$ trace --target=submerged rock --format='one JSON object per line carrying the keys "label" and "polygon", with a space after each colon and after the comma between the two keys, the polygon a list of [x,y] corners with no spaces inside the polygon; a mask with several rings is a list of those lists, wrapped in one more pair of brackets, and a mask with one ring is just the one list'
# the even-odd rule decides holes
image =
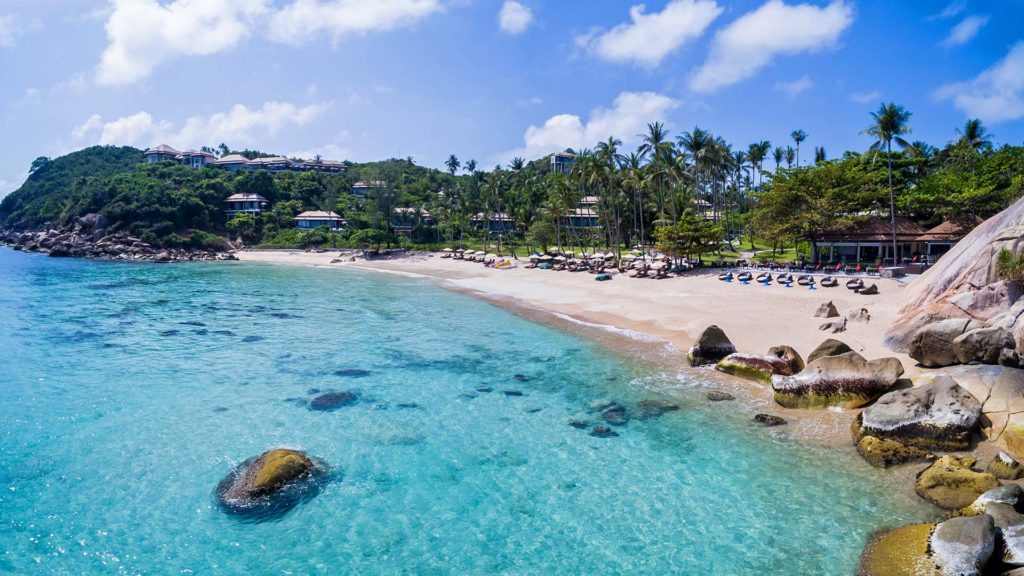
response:
{"label": "submerged rock", "polygon": [[874,466],[883,468],[927,459],[931,454],[927,451],[920,448],[905,445],[894,440],[877,438],[873,436],[864,436],[857,443],[856,447],[859,454],[868,462]]}
{"label": "submerged rock", "polygon": [[697,342],[689,350],[687,356],[690,366],[698,366],[714,364],[736,351],[735,347],[725,334],[723,330],[716,325],[711,325],[701,334]]}
{"label": "submerged rock", "polygon": [[706,396],[708,400],[715,402],[735,400],[735,397],[731,394],[727,392],[718,390],[714,390],[707,392]]}
{"label": "submerged rock", "polygon": [[217,491],[218,497],[222,502],[244,503],[274,494],[292,483],[309,476],[314,472],[316,466],[312,459],[299,451],[287,449],[274,449],[266,452],[255,458],[248,460],[222,481]]}
{"label": "submerged rock", "polygon": [[339,369],[334,372],[334,375],[341,377],[358,378],[365,377],[371,375],[371,371],[360,369]]}
{"label": "submerged rock", "polygon": [[676,411],[680,408],[677,404],[663,400],[647,399],[649,400],[643,400],[637,403],[638,416],[641,420],[655,418],[659,417],[668,412]]}
{"label": "submerged rock", "polygon": [[958,385],[954,379],[946,375],[939,375],[926,385],[890,392],[880,397],[876,403],[863,410],[854,421],[853,428],[855,442],[865,436],[892,439],[909,446],[933,450],[962,450],[969,447],[972,435],[977,426],[982,406],[967,390]]}
{"label": "submerged rock", "polygon": [[772,386],[777,404],[790,408],[817,408],[831,406],[855,408],[865,405],[890,389],[903,373],[903,366],[897,358],[887,358],[865,361],[858,355],[847,354],[838,356],[824,356],[812,361],[801,373],[791,376],[772,376]]}
{"label": "submerged rock", "polygon": [[595,437],[602,438],[615,437],[620,435],[609,427],[602,425],[598,425],[593,427],[589,433],[589,435]]}
{"label": "submerged rock", "polygon": [[626,424],[629,420],[629,416],[625,407],[618,404],[615,404],[601,412],[600,417],[610,424],[618,426]]}
{"label": "submerged rock", "polygon": [[1000,479],[1007,480],[1016,480],[1022,475],[1022,465],[1009,455],[1004,452],[999,452],[991,461],[986,469],[987,472]]}
{"label": "submerged rock", "polygon": [[951,456],[942,456],[930,466],[918,474],[915,483],[915,490],[918,495],[941,508],[953,510],[968,506],[984,493],[1000,485],[998,480],[991,474],[973,471],[971,467],[977,462],[972,458],[958,458]]}
{"label": "submerged rock", "polygon": [[351,391],[344,391],[340,392],[328,392],[317,396],[312,399],[310,403],[310,409],[318,411],[331,411],[336,409],[354,404],[358,401],[359,397],[358,393]]}
{"label": "submerged rock", "polygon": [[939,576],[938,568],[929,553],[930,538],[936,527],[936,523],[919,523],[876,532],[870,539],[861,556],[857,571],[857,576]]}
{"label": "submerged rock", "polygon": [[789,423],[783,418],[775,415],[760,413],[753,417],[753,421],[768,427],[784,425]]}
{"label": "submerged rock", "polygon": [[590,427],[590,421],[583,419],[570,419],[567,423],[571,426],[578,429],[585,429]]}
{"label": "submerged rock", "polygon": [[773,375],[793,375],[804,369],[804,362],[798,353],[792,348],[788,346],[777,346],[770,349],[768,354],[763,356],[740,353],[732,353],[717,363],[716,369],[735,376],[770,384]]}
{"label": "submerged rock", "polygon": [[947,520],[938,524],[929,539],[933,559],[944,574],[969,576],[980,574],[994,551],[995,545],[994,519],[986,514],[972,517],[960,517]]}

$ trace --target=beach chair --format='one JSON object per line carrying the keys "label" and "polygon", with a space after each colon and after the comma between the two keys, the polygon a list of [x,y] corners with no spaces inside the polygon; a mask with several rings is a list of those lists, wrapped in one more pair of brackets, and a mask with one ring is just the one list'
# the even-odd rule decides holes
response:
{"label": "beach chair", "polygon": [[829,288],[838,286],[838,281],[834,277],[830,276],[825,276],[822,280],[820,284],[823,287]]}

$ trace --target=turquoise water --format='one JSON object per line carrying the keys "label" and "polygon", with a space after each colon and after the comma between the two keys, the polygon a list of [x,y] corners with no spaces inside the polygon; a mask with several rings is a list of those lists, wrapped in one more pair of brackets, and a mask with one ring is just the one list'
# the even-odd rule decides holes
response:
{"label": "turquoise water", "polygon": [[[157,266],[52,259],[0,249],[0,574],[851,574],[864,540],[873,529],[927,517],[928,508],[881,484],[883,477],[847,452],[804,446],[752,425],[733,403],[709,404],[698,385],[672,392],[683,409],[651,420],[632,419],[615,438],[595,438],[566,424],[599,398],[611,397],[632,408],[638,400],[667,398],[657,390],[665,370],[625,359],[599,345],[416,280],[353,272],[229,263]],[[315,497],[277,518],[257,522],[224,513],[214,498],[214,487],[238,462],[276,446],[297,447],[331,464],[332,478]],[[358,403],[327,412],[309,410],[310,390],[359,392]]]}

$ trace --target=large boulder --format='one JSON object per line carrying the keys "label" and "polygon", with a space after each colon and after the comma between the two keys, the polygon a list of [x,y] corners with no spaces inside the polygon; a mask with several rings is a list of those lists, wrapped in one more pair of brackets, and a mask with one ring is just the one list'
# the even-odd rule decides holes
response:
{"label": "large boulder", "polygon": [[1015,484],[1007,484],[988,490],[981,495],[971,504],[954,512],[953,515],[964,516],[972,516],[985,513],[989,505],[994,503],[1005,504],[1015,509],[1024,501],[1024,492],[1021,487]]}
{"label": "large boulder", "polygon": [[900,361],[894,357],[867,361],[853,353],[837,356],[824,356],[810,362],[801,373],[791,376],[772,376],[772,384],[775,401],[781,405],[790,408],[817,408],[831,406],[854,408],[865,405],[889,390],[903,373],[904,369]]}
{"label": "large boulder", "polygon": [[864,361],[863,357],[858,354],[844,342],[834,339],[827,339],[811,352],[805,361],[809,364],[822,357],[829,356],[851,355]]}
{"label": "large boulder", "polygon": [[925,460],[931,456],[930,452],[920,448],[906,445],[894,440],[877,438],[873,436],[862,436],[856,444],[857,452],[870,464],[880,468],[884,468],[901,464]]}
{"label": "large boulder", "polygon": [[966,364],[973,362],[979,362],[985,364],[998,364],[1003,351],[1007,349],[1014,350],[1016,345],[1012,334],[1004,328],[997,326],[990,326],[963,333],[952,341],[953,351],[959,363]]}
{"label": "large boulder", "polygon": [[952,518],[938,524],[930,537],[930,546],[933,559],[944,574],[962,576],[979,575],[985,567],[995,548],[995,526],[992,516],[984,515]]}
{"label": "large boulder", "polygon": [[824,318],[834,318],[839,316],[839,312],[833,302],[829,301],[829,302],[821,304],[815,313],[813,317]]}
{"label": "large boulder", "polygon": [[877,532],[870,539],[861,556],[857,571],[857,576],[939,576],[941,573],[930,555],[930,539],[936,527],[936,523],[921,523],[907,525]]}
{"label": "large boulder", "polygon": [[718,362],[715,369],[729,374],[769,384],[773,375],[793,375],[804,369],[804,363],[797,351],[788,346],[777,346],[770,349],[768,355],[755,355],[740,353],[733,353]]}
{"label": "large boulder", "polygon": [[698,340],[689,350],[687,357],[691,366],[698,366],[715,364],[727,356],[736,352],[736,348],[726,335],[723,330],[716,325],[711,325],[703,331]]}
{"label": "large boulder", "polygon": [[272,495],[290,484],[313,474],[316,466],[312,459],[301,452],[289,449],[273,449],[245,462],[223,481],[218,489],[218,496],[223,502],[242,503]]}
{"label": "large boulder", "polygon": [[1024,457],[1024,370],[1002,366],[974,365],[948,367],[944,372],[956,379],[959,384],[970,392],[975,398],[982,399],[982,423],[984,436],[989,440],[1003,445],[1008,453],[1019,458]]}
{"label": "large boulder", "polygon": [[932,377],[929,383],[912,388],[889,392],[880,397],[877,402],[863,410],[856,418],[853,425],[854,439],[858,441],[865,436],[895,440],[905,445],[931,450],[962,450],[968,448],[981,414],[982,404],[948,375]]}
{"label": "large boulder", "polygon": [[971,319],[949,319],[924,326],[916,333],[910,343],[908,355],[926,368],[935,368],[948,366],[959,363],[953,344],[954,340],[964,334],[967,330],[981,327],[977,322]]}
{"label": "large boulder", "polygon": [[990,474],[975,471],[970,468],[977,462],[972,458],[958,458],[951,456],[941,456],[932,465],[918,473],[915,483],[915,490],[918,495],[941,508],[952,510],[962,508],[974,503],[976,499],[987,491],[999,486],[999,480]]}
{"label": "large boulder", "polygon": [[990,503],[985,508],[985,514],[993,519],[1000,544],[1001,559],[1004,564],[1012,566],[1024,566],[1024,515],[1019,512],[1011,505],[1003,503]]}

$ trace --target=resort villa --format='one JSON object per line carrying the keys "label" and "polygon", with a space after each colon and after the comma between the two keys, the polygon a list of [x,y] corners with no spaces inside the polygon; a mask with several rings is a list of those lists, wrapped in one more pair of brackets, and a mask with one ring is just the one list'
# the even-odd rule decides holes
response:
{"label": "resort villa", "polygon": [[569,174],[576,161],[576,154],[570,149],[568,149],[563,152],[559,152],[551,154],[550,159],[550,167],[552,173],[559,173],[567,175]]}
{"label": "resort villa", "polygon": [[477,229],[485,229],[492,234],[498,234],[510,232],[513,227],[511,218],[506,214],[502,212],[495,212],[487,215],[483,213],[478,213],[473,216],[470,221],[471,226]]}
{"label": "resort villa", "polygon": [[294,218],[297,228],[304,230],[312,230],[321,226],[325,226],[333,232],[337,232],[341,231],[345,228],[346,224],[345,220],[339,215],[332,211],[307,211],[300,214]]}
{"label": "resort villa", "polygon": [[359,181],[352,185],[351,192],[352,195],[360,198],[365,198],[367,194],[370,190],[378,189],[386,187],[386,182],[377,180],[375,181]]}
{"label": "resort villa", "polygon": [[246,170],[267,170],[272,172],[291,171],[315,171],[327,173],[335,173],[344,172],[348,166],[343,162],[319,159],[309,160],[293,160],[279,156],[250,159],[238,154],[230,154],[219,158],[213,153],[193,150],[181,152],[165,144],[161,144],[145,151],[145,156],[148,163],[154,163],[164,161],[174,161],[195,169],[200,169],[206,166],[216,166],[235,172]]}
{"label": "resort villa", "polygon": [[249,193],[236,193],[225,199],[225,213],[229,219],[238,214],[257,214],[263,211],[268,205],[268,200],[259,194]]}
{"label": "resort villa", "polygon": [[[893,237],[891,221],[887,217],[873,216],[866,220],[852,224],[834,232],[824,234],[817,243],[821,258],[831,261],[858,262],[869,263],[879,261],[892,265],[892,253]],[[944,222],[928,231],[907,218],[896,217],[897,265],[925,257],[930,263],[945,253],[967,233],[968,229],[952,222]]]}
{"label": "resort villa", "polygon": [[428,211],[409,207],[399,207],[394,209],[393,214],[390,219],[391,228],[394,232],[405,235],[410,235],[417,221],[426,226],[432,226],[434,223],[431,215]]}
{"label": "resort villa", "polygon": [[584,196],[581,200],[578,207],[567,213],[568,225],[574,228],[594,228],[599,226],[599,219],[596,209],[598,202],[598,197],[594,196]]}

